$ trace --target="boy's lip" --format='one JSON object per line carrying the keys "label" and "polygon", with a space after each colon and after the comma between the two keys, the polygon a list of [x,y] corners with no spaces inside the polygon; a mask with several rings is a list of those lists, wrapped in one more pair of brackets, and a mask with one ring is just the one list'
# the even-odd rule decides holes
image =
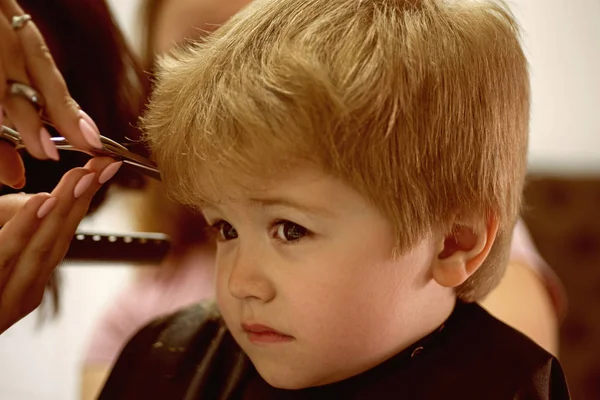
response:
{"label": "boy's lip", "polygon": [[244,332],[247,335],[249,340],[254,343],[275,343],[288,342],[295,339],[294,337],[278,331],[268,326],[262,324],[256,323],[242,323],[241,326]]}
{"label": "boy's lip", "polygon": [[254,323],[242,323],[241,326],[244,331],[248,333],[252,333],[267,334],[267,333],[278,334],[276,335],[291,337],[291,336],[284,333],[278,331],[268,326],[262,324]]}

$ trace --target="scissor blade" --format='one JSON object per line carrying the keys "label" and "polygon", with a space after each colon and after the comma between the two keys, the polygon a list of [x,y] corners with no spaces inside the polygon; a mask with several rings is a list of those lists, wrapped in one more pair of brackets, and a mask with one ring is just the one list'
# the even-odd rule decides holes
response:
{"label": "scissor blade", "polygon": [[143,174],[149,177],[158,181],[161,181],[161,177],[160,173],[157,168],[138,163],[134,161],[127,159],[123,159],[123,163],[128,165],[136,169]]}
{"label": "scissor blade", "polygon": [[[59,150],[75,151],[87,154],[91,156],[98,157],[104,156],[113,158],[117,160],[122,161],[126,164],[136,169],[143,174],[149,177],[161,181],[160,173],[153,162],[128,150],[126,147],[108,138],[101,136],[101,142],[105,145],[103,149],[82,150],[71,145],[68,140],[62,137],[52,137],[51,140]],[[18,149],[24,148],[20,134],[15,130],[2,125],[0,132],[0,140],[7,141]]]}

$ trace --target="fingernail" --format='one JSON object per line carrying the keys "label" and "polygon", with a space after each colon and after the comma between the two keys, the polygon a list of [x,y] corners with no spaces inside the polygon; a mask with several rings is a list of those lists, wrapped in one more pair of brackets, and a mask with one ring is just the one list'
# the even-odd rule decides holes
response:
{"label": "fingernail", "polygon": [[46,199],[39,208],[37,212],[37,217],[40,219],[44,218],[49,212],[53,209],[57,202],[57,198],[53,197],[49,197],[51,198]]}
{"label": "fingernail", "polygon": [[96,174],[94,173],[90,173],[80,178],[74,189],[74,197],[77,198],[81,197],[90,187],[92,184]]}
{"label": "fingernail", "polygon": [[104,184],[105,183],[109,180],[114,177],[114,176],[118,171],[122,165],[124,163],[120,162],[114,162],[116,163],[112,163],[105,168],[101,173],[98,180],[100,184]]}
{"label": "fingernail", "polygon": [[79,127],[89,145],[95,148],[102,149],[103,146],[100,140],[99,135],[95,130],[84,118],[80,118],[79,123]]}
{"label": "fingernail", "polygon": [[51,139],[51,137],[45,127],[42,127],[40,131],[40,138],[44,151],[49,158],[53,160],[58,161],[59,157],[58,151]]}
{"label": "fingernail", "polygon": [[93,127],[97,134],[100,135],[100,132],[98,127],[95,122],[87,113],[82,110],[80,110],[79,113],[80,113],[80,117],[84,119],[89,125]]}

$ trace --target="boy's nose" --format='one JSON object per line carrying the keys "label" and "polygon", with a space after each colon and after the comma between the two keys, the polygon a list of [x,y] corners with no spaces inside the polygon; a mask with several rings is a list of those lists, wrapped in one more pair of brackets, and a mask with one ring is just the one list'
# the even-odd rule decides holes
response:
{"label": "boy's nose", "polygon": [[232,267],[228,281],[228,288],[231,295],[236,298],[242,300],[255,299],[264,302],[270,301],[275,295],[274,285],[270,280],[265,270],[261,266],[260,261],[261,257],[257,254],[243,254],[241,250],[238,254]]}

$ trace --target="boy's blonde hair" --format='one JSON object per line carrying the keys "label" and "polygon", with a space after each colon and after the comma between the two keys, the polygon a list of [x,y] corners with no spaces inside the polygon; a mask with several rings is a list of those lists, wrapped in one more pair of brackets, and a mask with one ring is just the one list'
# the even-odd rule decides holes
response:
{"label": "boy's blonde hair", "polygon": [[529,113],[529,82],[526,60],[520,45],[518,27],[508,8],[499,1],[385,0],[257,0],[201,44],[172,58],[163,60],[154,96],[144,120],[147,137],[172,197],[186,204],[217,200],[225,182],[250,188],[259,178],[276,177],[299,162],[312,162],[350,183],[389,217],[395,227],[398,252],[405,251],[431,232],[449,233],[457,223],[483,223],[490,217],[499,218],[499,234],[489,259],[457,292],[462,299],[471,302],[487,294],[501,278],[506,261],[513,226],[519,211],[525,172]]}

